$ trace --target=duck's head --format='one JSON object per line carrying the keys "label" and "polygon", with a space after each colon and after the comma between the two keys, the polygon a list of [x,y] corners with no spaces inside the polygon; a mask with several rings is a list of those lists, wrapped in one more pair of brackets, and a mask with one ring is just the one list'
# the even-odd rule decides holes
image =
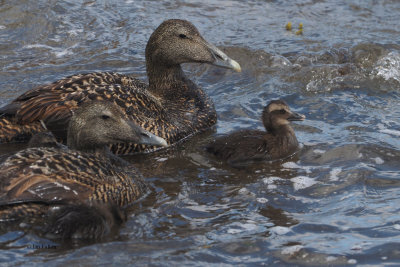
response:
{"label": "duck's head", "polygon": [[284,101],[280,100],[272,100],[264,109],[262,115],[262,120],[266,129],[271,132],[273,132],[283,126],[288,125],[292,121],[301,121],[305,119],[304,115],[297,113],[291,111],[288,105]]}
{"label": "duck's head", "polygon": [[89,151],[103,148],[109,144],[118,143],[132,143],[159,146],[168,146],[165,140],[143,129],[129,120],[119,107],[112,102],[106,101],[91,101],[84,104],[75,110],[69,124],[67,142],[69,148]]}
{"label": "duck's head", "polygon": [[232,69],[240,72],[241,68],[239,64],[228,56],[215,46],[206,41],[200,34],[196,27],[188,21],[176,19],[172,19],[163,22],[153,33],[150,38],[146,47],[146,58],[148,70],[156,65],[157,66],[171,67],[178,66],[183,63],[207,63],[226,68]]}

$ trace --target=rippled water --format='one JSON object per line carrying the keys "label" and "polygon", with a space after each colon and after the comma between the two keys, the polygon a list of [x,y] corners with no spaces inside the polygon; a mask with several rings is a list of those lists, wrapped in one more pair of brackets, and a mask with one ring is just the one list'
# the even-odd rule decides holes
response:
{"label": "rippled water", "polygon": [[[94,265],[98,263],[148,265],[259,265],[400,265],[400,35],[399,26],[400,2],[395,0],[323,1],[302,0],[290,1],[166,1],[114,1],[1,1],[0,9],[0,104],[7,103],[28,89],[72,74],[93,71],[114,71],[131,74],[145,80],[144,48],[150,33],[166,18],[184,18],[193,22],[206,39],[222,48],[242,65],[243,73],[236,73],[206,65],[185,65],[188,75],[213,98],[219,118],[216,130],[202,134],[167,152],[128,158],[140,169],[153,189],[153,193],[135,206],[129,219],[117,235],[101,242],[69,244],[57,244],[22,230],[0,234],[0,264]],[[289,159],[281,162],[254,165],[244,169],[233,169],[204,153],[202,147],[217,134],[223,134],[238,128],[262,128],[259,118],[263,105],[275,98],[282,98],[295,110],[308,116],[305,121],[294,125],[298,139],[303,145],[301,152]],[[0,150],[3,154],[21,148],[21,145],[2,145]],[[299,23],[303,23],[303,35],[296,35]],[[290,21],[293,25],[292,31],[286,31],[285,24]],[[44,244],[53,248],[34,248]]]}

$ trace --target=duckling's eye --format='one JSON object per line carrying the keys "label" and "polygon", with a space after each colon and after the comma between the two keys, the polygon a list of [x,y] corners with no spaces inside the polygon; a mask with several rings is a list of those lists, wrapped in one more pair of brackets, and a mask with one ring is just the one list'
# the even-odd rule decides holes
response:
{"label": "duckling's eye", "polygon": [[279,111],[280,114],[285,114],[286,112],[286,110],[282,109],[280,110]]}
{"label": "duckling's eye", "polygon": [[185,39],[188,37],[184,34],[179,34],[179,36],[181,39]]}
{"label": "duckling's eye", "polygon": [[103,120],[107,120],[111,117],[107,115],[103,115],[101,116]]}

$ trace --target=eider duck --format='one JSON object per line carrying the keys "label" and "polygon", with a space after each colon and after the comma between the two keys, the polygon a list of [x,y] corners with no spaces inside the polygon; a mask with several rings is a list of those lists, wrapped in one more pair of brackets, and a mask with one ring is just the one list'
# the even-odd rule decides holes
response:
{"label": "eider duck", "polygon": [[[57,139],[65,140],[68,121],[71,116],[71,111],[89,100],[109,100],[119,105],[133,122],[150,132],[165,139],[169,144],[173,144],[215,124],[217,119],[216,113],[212,100],[199,87],[186,77],[181,67],[181,63],[207,63],[217,66],[241,71],[239,64],[213,45],[207,42],[200,34],[194,25],[187,21],[178,19],[172,19],[163,22],[151,35],[145,50],[146,66],[149,83],[148,85],[137,79],[116,73],[93,73],[73,75],[50,84],[37,87],[23,94],[0,110],[3,116],[0,120],[0,141],[8,142],[26,138],[34,133],[44,131],[39,122],[43,120],[49,129],[56,135]],[[116,154],[129,154],[137,152],[154,151],[155,147],[133,144],[117,144],[112,145],[111,150]]]}
{"label": "eider duck", "polygon": [[[68,147],[44,147],[41,142],[34,143],[33,147],[22,150],[7,158],[0,166],[0,221],[11,221],[29,218],[33,219],[50,216],[54,222],[69,222],[73,216],[80,210],[85,214],[79,207],[84,206],[88,209],[91,205],[99,212],[98,229],[104,229],[104,224],[114,218],[119,218],[113,207],[125,207],[141,197],[147,191],[145,183],[133,166],[111,153],[106,145],[115,142],[128,142],[158,146],[168,146],[165,140],[150,133],[131,122],[121,108],[109,101],[90,101],[76,109],[69,123],[67,143]],[[105,231],[90,230],[91,235]],[[60,227],[50,227],[57,230],[60,234]],[[44,140],[47,144],[48,137],[37,139]],[[110,207],[100,207],[101,203]],[[93,223],[88,223],[88,227],[93,227]],[[66,232],[71,233],[73,227]],[[89,216],[80,216],[86,218]]]}
{"label": "eider duck", "polygon": [[239,166],[243,163],[255,161],[271,161],[285,158],[295,153],[298,149],[299,145],[293,129],[290,125],[290,121],[301,121],[305,119],[305,116],[291,111],[286,103],[281,100],[273,100],[263,109],[262,118],[264,126],[267,131],[251,130],[243,130],[235,132],[229,135],[218,138],[206,146],[206,150],[214,155],[218,158],[227,161],[230,165]]}

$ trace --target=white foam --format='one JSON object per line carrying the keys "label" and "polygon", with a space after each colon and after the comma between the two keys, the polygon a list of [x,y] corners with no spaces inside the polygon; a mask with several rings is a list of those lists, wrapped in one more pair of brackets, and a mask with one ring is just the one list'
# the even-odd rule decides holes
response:
{"label": "white foam", "polygon": [[282,167],[289,169],[301,169],[305,170],[306,173],[311,173],[312,171],[312,167],[308,166],[301,166],[294,162],[287,162],[283,164],[282,163]]}
{"label": "white foam", "polygon": [[292,183],[293,181],[293,186],[295,190],[295,191],[303,189],[310,187],[318,182],[315,181],[315,180],[309,177],[305,176],[298,176],[291,179]]}
{"label": "white foam", "polygon": [[54,55],[58,58],[63,57],[63,56],[73,54],[73,52],[69,50],[71,49],[69,48],[73,48],[75,46],[68,48],[64,49],[56,48],[46,45],[42,44],[31,44],[29,45],[25,45],[24,48],[29,49],[37,48],[41,48],[51,50]]}
{"label": "white foam", "polygon": [[383,164],[384,162],[384,160],[379,157],[375,157],[377,158],[372,158],[375,162],[377,164]]}
{"label": "white foam", "polygon": [[349,259],[347,262],[349,264],[357,264],[357,260],[353,259]]}
{"label": "white foam", "polygon": [[273,184],[269,184],[267,187],[267,189],[271,190],[276,189],[277,189],[277,185]]}
{"label": "white foam", "polygon": [[63,57],[64,56],[73,54],[74,53],[68,50],[70,49],[66,49],[62,50],[53,52],[56,57],[59,58]]}
{"label": "white foam", "polygon": [[270,177],[263,178],[263,183],[266,184],[267,184],[267,189],[273,190],[271,189],[275,189],[278,187],[273,183],[278,180],[282,180],[282,178],[278,177],[272,177],[274,176]]}
{"label": "white foam", "polygon": [[392,52],[388,53],[388,54],[377,61],[374,68],[373,73],[374,74],[383,78],[386,80],[390,80],[393,79],[399,82],[400,82],[400,54],[397,52]]}
{"label": "white foam", "polygon": [[245,194],[249,193],[249,190],[246,188],[241,188],[238,192],[241,194]]}
{"label": "white foam", "polygon": [[332,181],[338,181],[339,179],[338,174],[340,174],[342,170],[342,168],[338,168],[340,167],[336,168],[333,168],[330,172],[330,178],[328,178]]}
{"label": "white foam", "polygon": [[291,229],[287,227],[278,226],[274,226],[276,227],[273,227],[269,229],[271,233],[274,233],[278,235],[282,235],[286,234],[291,231]]}
{"label": "white foam", "polygon": [[231,234],[235,234],[240,233],[244,230],[240,229],[229,229],[228,228],[227,233]]}
{"label": "white foam", "polygon": [[326,259],[327,262],[333,261],[337,260],[337,257],[333,256],[328,256]]}
{"label": "white foam", "polygon": [[297,168],[301,168],[299,165],[294,162],[284,162],[286,163],[282,164],[282,167],[292,169]]}
{"label": "white foam", "polygon": [[77,36],[81,34],[82,32],[83,34],[83,29],[71,29],[73,30],[69,30],[68,32],[70,36]]}
{"label": "white foam", "polygon": [[268,184],[272,184],[276,181],[278,180],[282,180],[282,178],[273,176],[269,177],[263,178],[263,183]]}
{"label": "white foam", "polygon": [[395,224],[394,226],[393,224],[394,229],[399,230],[400,230],[400,225],[399,224]]}
{"label": "white foam", "polygon": [[327,151],[325,150],[320,149],[317,149],[313,150],[314,153],[319,154],[323,154]]}
{"label": "white foam", "polygon": [[2,25],[0,25],[0,30],[6,29],[6,26]]}
{"label": "white foam", "polygon": [[383,129],[378,130],[383,133],[389,134],[391,135],[400,136],[400,131],[397,130]]}
{"label": "white foam", "polygon": [[304,246],[300,245],[293,245],[295,246],[285,247],[286,248],[282,249],[281,254],[290,254],[290,255],[295,253],[301,250]]}
{"label": "white foam", "polygon": [[257,198],[256,201],[263,204],[268,202],[268,199],[264,198]]}
{"label": "white foam", "polygon": [[41,44],[31,44],[30,45],[26,45],[22,48],[32,49],[33,48],[39,48],[54,49],[50,46]]}
{"label": "white foam", "polygon": [[257,230],[257,225],[253,223],[237,223],[233,225],[235,226],[235,228],[231,228],[227,230],[227,233],[232,234],[236,234],[244,232],[249,232]]}

